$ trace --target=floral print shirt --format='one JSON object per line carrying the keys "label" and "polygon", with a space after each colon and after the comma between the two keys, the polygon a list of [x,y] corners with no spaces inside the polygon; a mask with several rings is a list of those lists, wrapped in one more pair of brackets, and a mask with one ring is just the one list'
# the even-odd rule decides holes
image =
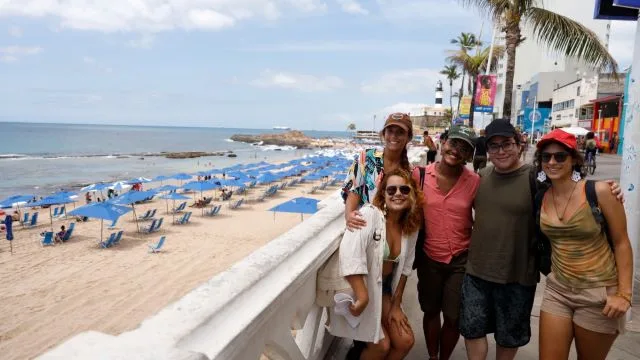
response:
{"label": "floral print shirt", "polygon": [[359,207],[373,200],[377,186],[380,182],[383,174],[383,151],[374,148],[362,151],[354,160],[342,189],[342,198],[346,201],[349,193],[353,192],[359,195],[360,199]]}

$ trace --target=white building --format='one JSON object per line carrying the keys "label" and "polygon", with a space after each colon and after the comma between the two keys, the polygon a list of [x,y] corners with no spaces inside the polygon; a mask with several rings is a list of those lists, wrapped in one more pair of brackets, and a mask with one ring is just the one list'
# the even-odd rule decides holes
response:
{"label": "white building", "polygon": [[[569,59],[549,51],[545,46],[538,43],[530,28],[523,27],[522,36],[527,39],[517,47],[516,54],[516,64],[514,76],[514,92],[518,85],[523,86],[536,74],[550,72],[566,72],[572,74],[573,78],[593,75],[594,71],[588,66],[573,59]],[[611,21],[593,20],[593,1],[577,0],[544,0],[544,8],[568,17],[579,22],[596,33],[608,48]],[[506,55],[499,60],[497,67],[497,90],[494,111],[498,117],[502,117],[503,111],[502,107],[504,99],[504,84],[506,77]],[[495,40],[497,45],[506,46],[505,33],[498,33]],[[516,105],[521,99],[513,97],[512,106]],[[512,121],[517,115],[516,109],[512,108]],[[577,71],[581,74],[576,76]],[[543,3],[539,0],[538,4]]]}
{"label": "white building", "polygon": [[552,116],[551,126],[560,127],[578,126],[588,128],[590,128],[593,117],[593,106],[590,102],[598,97],[598,76],[583,78],[558,87],[553,92],[553,97]]}

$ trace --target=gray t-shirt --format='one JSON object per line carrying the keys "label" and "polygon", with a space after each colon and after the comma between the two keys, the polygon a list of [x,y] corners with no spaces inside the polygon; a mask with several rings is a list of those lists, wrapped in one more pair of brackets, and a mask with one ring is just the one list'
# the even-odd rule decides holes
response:
{"label": "gray t-shirt", "polygon": [[518,283],[522,285],[535,285],[539,279],[539,273],[536,266],[534,229],[535,223],[533,212],[530,175],[532,165],[524,165],[519,169],[507,174],[502,174],[495,172],[492,166],[481,171],[481,182],[474,201],[475,215],[475,221],[471,241],[467,266],[467,273],[485,280],[501,284],[512,283]]}

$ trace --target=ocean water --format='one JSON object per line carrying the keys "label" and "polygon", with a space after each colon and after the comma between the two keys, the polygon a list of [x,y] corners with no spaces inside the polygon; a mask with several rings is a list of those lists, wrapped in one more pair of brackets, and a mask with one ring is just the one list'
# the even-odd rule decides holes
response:
{"label": "ocean water", "polygon": [[[0,122],[0,198],[19,193],[31,193],[43,196],[59,189],[72,189],[82,185],[103,181],[125,180],[141,176],[150,178],[160,175],[169,175],[179,172],[192,172],[229,166],[234,164],[262,161],[284,161],[309,154],[314,151],[282,148],[254,146],[249,144],[234,142],[229,139],[233,134],[254,134],[283,132],[279,130],[263,129],[163,127],[95,125],[15,123]],[[214,156],[189,159],[168,159],[150,154],[178,151],[234,151],[236,158]],[[309,137],[347,138],[351,134],[344,132],[304,131]]]}

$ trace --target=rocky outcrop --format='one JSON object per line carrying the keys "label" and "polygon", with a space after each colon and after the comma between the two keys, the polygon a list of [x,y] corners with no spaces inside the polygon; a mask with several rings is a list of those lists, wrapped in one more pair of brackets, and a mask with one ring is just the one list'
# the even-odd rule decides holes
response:
{"label": "rocky outcrop", "polygon": [[162,153],[162,157],[163,156],[170,159],[185,159],[202,157],[209,156],[224,156],[226,152],[170,152],[166,153]]}
{"label": "rocky outcrop", "polygon": [[230,138],[234,141],[248,143],[262,143],[262,145],[290,146],[294,146],[301,149],[311,148],[313,140],[300,131],[289,131],[289,132],[273,134],[248,135],[244,134],[235,134]]}

